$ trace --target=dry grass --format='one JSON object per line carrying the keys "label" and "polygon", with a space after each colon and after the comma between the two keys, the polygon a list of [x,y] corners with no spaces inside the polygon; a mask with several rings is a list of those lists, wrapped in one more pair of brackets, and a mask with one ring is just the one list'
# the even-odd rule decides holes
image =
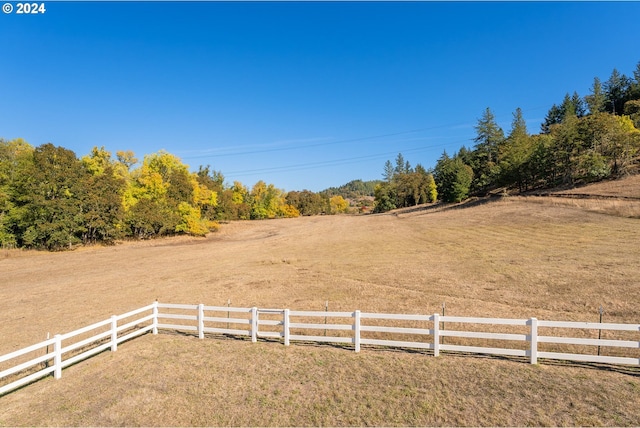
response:
{"label": "dry grass", "polygon": [[565,193],[578,193],[592,195],[596,195],[633,198],[640,199],[640,174],[625,177],[621,179],[617,180],[604,181],[583,186],[574,189],[555,192],[560,194]]}
{"label": "dry grass", "polygon": [[438,359],[418,353],[367,350],[359,354],[336,348],[316,346],[295,346],[228,340],[202,340],[177,336],[161,335],[156,337],[148,336],[126,344],[117,353],[106,353],[66,370],[62,381],[48,379],[2,398],[1,425],[93,426],[97,425],[118,426],[361,426],[366,425],[405,426],[428,425],[482,426],[557,425],[633,426],[640,424],[640,380],[636,377],[609,371],[597,371],[576,367],[545,365],[536,366],[480,357],[448,355]]}
{"label": "dry grass", "polygon": [[[0,355],[44,339],[47,332],[60,334],[158,300],[166,302],[223,305],[231,298],[232,305],[322,310],[327,299],[330,309],[431,314],[440,311],[445,300],[448,315],[597,321],[599,305],[605,307],[605,321],[640,323],[640,229],[638,220],[596,213],[572,206],[560,206],[548,198],[508,198],[464,209],[412,211],[386,215],[314,217],[228,224],[206,239],[182,238],[81,249],[70,253],[39,253],[11,250],[0,259],[0,335]],[[418,353],[364,350],[361,354],[338,348],[207,340],[161,335],[127,342],[115,353],[106,353],[65,370],[61,382],[47,379],[0,398],[0,425],[640,425],[640,381],[636,370],[627,374],[578,366],[550,365],[533,366],[506,360],[446,355],[438,359]]]}
{"label": "dry grass", "polygon": [[579,208],[588,211],[621,217],[640,219],[640,200],[612,199],[588,199],[576,198],[554,197],[545,197],[543,202],[542,200],[535,201],[536,197],[527,197],[526,200],[546,204],[551,204],[560,207],[568,207]]}

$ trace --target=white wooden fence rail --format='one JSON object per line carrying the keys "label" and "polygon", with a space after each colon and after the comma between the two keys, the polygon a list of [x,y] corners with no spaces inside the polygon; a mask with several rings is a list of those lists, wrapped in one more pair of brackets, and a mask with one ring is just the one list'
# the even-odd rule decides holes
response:
{"label": "white wooden fence rail", "polygon": [[[96,354],[108,349],[116,352],[118,344],[136,337],[149,331],[156,333],[157,304],[155,303],[121,315],[115,315],[108,319],[65,334],[57,334],[53,338],[5,355],[0,356],[0,364],[13,360],[18,360],[22,357],[27,359],[30,354],[40,354],[40,356],[19,363],[0,372],[0,381],[11,376],[18,378],[7,384],[0,386],[0,395],[53,373],[55,379],[59,379],[62,375],[62,369]],[[132,320],[130,319],[146,312],[152,312]],[[118,323],[123,320],[128,320],[123,325]],[[86,334],[92,332],[92,336],[85,338]],[[97,333],[96,330],[105,330]],[[68,343],[75,339],[74,343]]]}
{"label": "white wooden fence rail", "polygon": [[[254,343],[260,338],[282,339],[287,347],[292,340],[298,341],[352,344],[357,353],[363,345],[425,349],[432,350],[436,358],[443,351],[474,353],[525,357],[534,365],[540,358],[627,365],[640,365],[640,324],[627,324],[551,321],[528,319],[506,319],[429,315],[416,315],[360,312],[296,311],[288,309],[238,308],[232,307],[160,303],[155,303],[65,334],[59,334],[50,339],[0,357],[0,368],[8,362],[36,353],[41,355],[0,371],[0,386],[4,378],[11,378],[10,382],[0,387],[0,395],[53,373],[55,379],[60,379],[63,368],[108,349],[115,352],[119,343],[151,331],[157,335],[158,329],[194,332],[202,339],[206,333],[248,336]],[[568,337],[560,334],[556,331],[579,330],[584,337],[585,331],[605,331],[628,332],[624,338],[599,339],[580,337]],[[598,347],[598,354],[539,351],[539,345],[545,343],[557,345]],[[472,341],[510,343],[510,347],[488,347],[465,343],[444,343],[446,337]],[[599,355],[601,347],[624,353],[624,349],[636,348],[625,355]],[[473,325],[472,331],[467,331],[456,326]],[[539,335],[540,328],[549,331],[548,335]],[[95,332],[92,336],[82,337],[90,332]],[[509,331],[494,331],[506,327]],[[384,325],[390,321],[397,325]]]}

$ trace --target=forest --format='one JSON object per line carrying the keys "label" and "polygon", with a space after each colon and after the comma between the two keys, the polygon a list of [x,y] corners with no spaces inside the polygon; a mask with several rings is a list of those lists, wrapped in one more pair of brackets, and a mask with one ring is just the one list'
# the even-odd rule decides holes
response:
{"label": "forest", "polygon": [[582,98],[575,92],[571,95],[567,93],[559,105],[554,104],[546,115],[539,134],[529,134],[520,107],[514,112],[510,131],[506,135],[497,123],[490,108],[486,109],[476,125],[475,145],[471,150],[464,146],[451,156],[444,152],[433,169],[427,171],[419,164],[413,169],[400,152],[394,163],[386,161],[383,174],[384,180],[375,187],[375,212],[384,212],[394,209],[440,200],[444,202],[460,202],[470,196],[481,196],[499,190],[521,193],[529,190],[591,182],[637,172],[640,147],[640,63],[638,63],[631,79],[614,69],[607,81],[603,83],[596,76],[589,95]]}
{"label": "forest", "polygon": [[145,156],[141,164],[131,151],[120,151],[114,156],[103,148],[94,147],[90,154],[78,159],[73,151],[48,143],[34,148],[20,138],[10,141],[0,140],[0,244],[4,247],[21,247],[54,250],[68,249],[78,245],[93,243],[110,243],[127,238],[142,239],[178,234],[201,236],[219,228],[219,221],[259,219],[305,215],[342,213],[348,211],[348,202],[338,195],[329,197],[307,191],[286,193],[272,185],[259,180],[251,189],[238,182],[228,185],[220,172],[200,166],[197,172],[193,172],[175,156],[164,151]]}
{"label": "forest", "polygon": [[203,236],[219,227],[221,222],[350,212],[350,202],[366,213],[367,197],[374,196],[374,212],[380,212],[425,203],[462,201],[472,195],[484,195],[500,189],[518,192],[595,181],[637,172],[640,149],[640,62],[630,78],[614,69],[605,83],[595,77],[589,96],[567,93],[561,103],[551,107],[538,134],[529,134],[520,108],[514,112],[510,131],[505,135],[488,107],[477,122],[473,149],[463,147],[451,156],[444,152],[433,168],[428,170],[419,164],[414,167],[399,153],[394,163],[386,161],[382,181],[355,180],[343,186],[316,193],[308,190],[286,192],[261,180],[249,189],[240,182],[226,183],[222,173],[201,165],[195,173],[177,157],[165,151],[147,155],[140,162],[132,151],[117,151],[115,156],[103,147],[94,147],[90,154],[79,159],[73,151],[49,143],[34,147],[21,139],[0,140],[0,246],[60,250],[93,243],[113,243],[122,239],[143,239],[179,234]]}

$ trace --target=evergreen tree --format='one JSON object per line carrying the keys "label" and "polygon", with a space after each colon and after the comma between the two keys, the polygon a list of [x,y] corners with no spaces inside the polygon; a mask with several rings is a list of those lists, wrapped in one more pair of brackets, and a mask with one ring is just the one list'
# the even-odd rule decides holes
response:
{"label": "evergreen tree", "polygon": [[520,191],[524,190],[527,186],[527,171],[526,164],[531,153],[532,148],[524,119],[520,108],[517,108],[513,115],[512,129],[503,146],[500,155],[500,163],[501,185],[517,184]]}
{"label": "evergreen tree", "polygon": [[583,100],[576,91],[571,97],[569,105],[565,110],[565,114],[572,109],[573,113],[579,118],[584,117],[586,113],[586,109],[585,104]]}
{"label": "evergreen tree", "polygon": [[444,152],[436,165],[434,178],[437,184],[439,197],[445,202],[460,202],[468,197],[471,183],[473,178],[473,170],[459,158],[451,158]]}
{"label": "evergreen tree", "polygon": [[604,111],[605,107],[606,99],[606,95],[603,90],[601,82],[599,78],[595,77],[591,90],[591,94],[586,96],[585,99],[590,113],[593,114],[598,113]]}
{"label": "evergreen tree", "polygon": [[541,132],[546,134],[551,131],[551,126],[562,122],[564,115],[563,109],[555,104],[554,103],[547,113],[544,121],[541,125]]}
{"label": "evergreen tree", "polygon": [[390,160],[387,160],[384,166],[384,170],[383,175],[385,181],[390,182],[393,178],[395,174],[395,171],[393,166]]}
{"label": "evergreen tree", "polygon": [[474,149],[473,174],[476,178],[474,189],[481,192],[487,190],[493,183],[497,174],[496,167],[501,145],[505,142],[504,132],[498,125],[493,114],[487,107],[482,117],[475,128],[477,135],[474,140],[476,144]]}
{"label": "evergreen tree", "polygon": [[394,174],[401,174],[406,172],[406,167],[407,165],[402,154],[400,153],[399,152],[395,160],[396,164],[394,171]]}
{"label": "evergreen tree", "polygon": [[618,115],[622,115],[625,103],[628,99],[629,95],[630,83],[631,83],[630,79],[623,74],[619,73],[617,69],[614,68],[611,75],[608,80],[604,83],[604,87],[606,95],[606,103],[605,107],[608,112]]}
{"label": "evergreen tree", "polygon": [[581,97],[576,92],[571,96],[567,93],[566,93],[560,106],[553,105],[547,114],[544,121],[541,126],[542,133],[549,133],[552,126],[562,123],[565,118],[570,115],[573,115],[579,118],[584,116],[586,112],[585,105]]}

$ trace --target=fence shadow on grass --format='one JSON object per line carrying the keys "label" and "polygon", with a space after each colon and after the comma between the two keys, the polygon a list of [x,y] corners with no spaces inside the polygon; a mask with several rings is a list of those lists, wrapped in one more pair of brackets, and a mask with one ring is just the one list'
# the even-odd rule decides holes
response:
{"label": "fence shadow on grass", "polygon": [[[539,358],[537,363],[547,366],[579,368],[617,373],[640,378],[640,367],[576,361]],[[501,355],[445,351],[441,350],[439,358],[457,358],[502,361],[530,365],[530,361],[528,357],[507,356]],[[409,354],[434,358],[431,350],[369,345],[361,345],[361,351],[367,352]],[[353,345],[341,343],[302,341],[295,341],[291,346],[321,349],[333,348],[354,353]],[[205,339],[238,341],[251,343],[251,336],[245,336],[226,334],[205,334]],[[171,330],[159,330],[160,333],[168,335],[197,338],[199,335],[189,332],[183,332]],[[259,337],[257,343],[284,345],[282,339]]]}

